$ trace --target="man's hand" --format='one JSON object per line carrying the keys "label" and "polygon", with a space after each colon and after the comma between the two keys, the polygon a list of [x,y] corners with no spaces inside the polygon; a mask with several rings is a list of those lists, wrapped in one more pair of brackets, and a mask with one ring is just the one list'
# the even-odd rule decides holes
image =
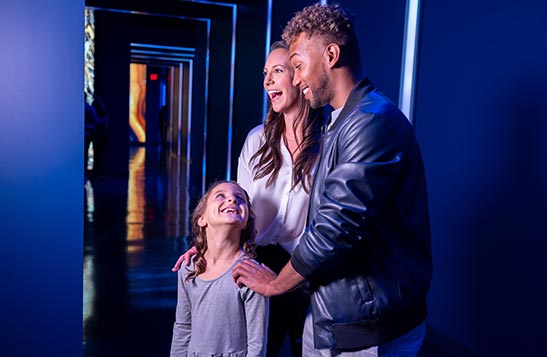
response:
{"label": "man's hand", "polygon": [[258,293],[265,296],[271,296],[276,295],[269,286],[272,281],[276,278],[276,274],[266,266],[250,259],[245,259],[236,264],[232,271],[234,280],[239,287],[246,286]]}
{"label": "man's hand", "polygon": [[232,271],[234,280],[240,287],[244,285],[264,296],[273,296],[285,293],[293,289],[304,282],[305,278],[294,269],[290,260],[281,271],[278,276],[266,266],[251,260],[243,260],[237,264]]}
{"label": "man's hand", "polygon": [[173,272],[177,272],[181,268],[183,261],[187,267],[190,265],[191,259],[193,256],[197,254],[197,250],[194,245],[191,248],[179,257],[172,269]]}

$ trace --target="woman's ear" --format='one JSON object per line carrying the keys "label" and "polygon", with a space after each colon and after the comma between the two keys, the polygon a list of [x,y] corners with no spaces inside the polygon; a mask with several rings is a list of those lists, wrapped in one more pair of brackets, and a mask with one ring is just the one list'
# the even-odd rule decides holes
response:
{"label": "woman's ear", "polygon": [[331,43],[326,47],[325,52],[325,54],[327,61],[328,66],[331,68],[336,66],[340,59],[340,48],[337,44],[333,43]]}
{"label": "woman's ear", "polygon": [[199,216],[198,222],[197,222],[200,227],[206,227],[207,224],[203,216],[201,216],[200,218]]}

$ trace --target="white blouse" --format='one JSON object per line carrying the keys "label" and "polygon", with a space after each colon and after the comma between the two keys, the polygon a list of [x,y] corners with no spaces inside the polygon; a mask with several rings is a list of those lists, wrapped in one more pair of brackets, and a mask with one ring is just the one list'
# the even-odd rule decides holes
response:
{"label": "white blouse", "polygon": [[254,180],[253,170],[258,158],[249,163],[250,158],[255,154],[265,140],[263,125],[259,125],[250,131],[245,141],[239,157],[237,181],[250,195],[252,207],[256,217],[257,245],[262,246],[279,243],[291,256],[305,228],[309,199],[309,194],[305,191],[300,183],[291,191],[293,165],[291,155],[281,138],[282,166],[276,179],[270,186],[266,186],[269,176]]}

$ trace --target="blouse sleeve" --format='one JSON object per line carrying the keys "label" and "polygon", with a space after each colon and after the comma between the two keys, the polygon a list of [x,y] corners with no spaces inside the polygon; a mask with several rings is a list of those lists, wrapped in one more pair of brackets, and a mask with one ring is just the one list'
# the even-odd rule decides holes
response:
{"label": "blouse sleeve", "polygon": [[249,160],[252,154],[249,153],[249,137],[247,137],[239,156],[238,162],[237,175],[237,182],[248,192],[253,178],[252,175],[252,169]]}
{"label": "blouse sleeve", "polygon": [[253,166],[249,159],[257,152],[263,139],[263,126],[259,125],[250,131],[244,143],[238,159],[237,181],[249,194],[253,180]]}
{"label": "blouse sleeve", "polygon": [[172,356],[186,356],[191,336],[191,307],[188,294],[185,288],[184,277],[185,279],[185,269],[180,269],[178,273],[178,291],[177,296],[176,319],[174,324],[171,349],[170,354]]}

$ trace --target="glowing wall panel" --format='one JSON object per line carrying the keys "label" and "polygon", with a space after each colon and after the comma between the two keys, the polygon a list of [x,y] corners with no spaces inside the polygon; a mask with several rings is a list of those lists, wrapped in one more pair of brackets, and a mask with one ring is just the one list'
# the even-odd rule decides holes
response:
{"label": "glowing wall panel", "polygon": [[132,63],[130,66],[130,104],[129,113],[130,135],[130,140],[142,143],[146,143],[146,122],[145,118],[146,108],[146,65]]}

